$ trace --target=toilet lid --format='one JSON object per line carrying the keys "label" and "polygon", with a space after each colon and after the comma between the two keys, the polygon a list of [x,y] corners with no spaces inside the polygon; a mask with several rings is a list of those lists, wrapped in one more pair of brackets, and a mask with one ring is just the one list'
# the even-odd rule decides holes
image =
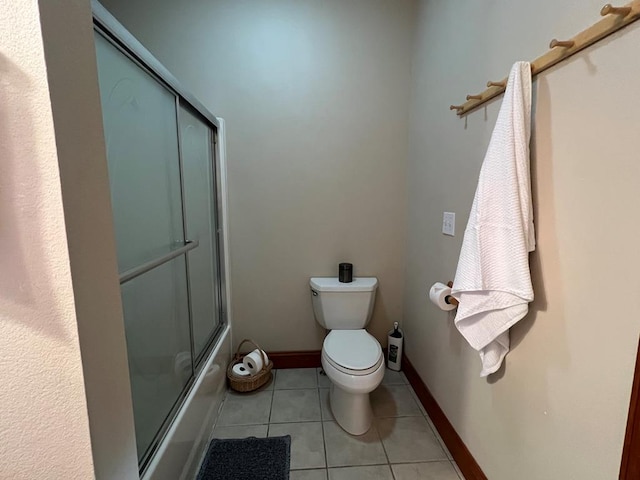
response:
{"label": "toilet lid", "polygon": [[382,351],[380,345],[377,340],[364,329],[357,330],[332,330],[327,336],[324,341],[323,350],[326,356],[334,363],[339,365],[344,368],[357,371],[370,369],[378,364],[382,356]]}

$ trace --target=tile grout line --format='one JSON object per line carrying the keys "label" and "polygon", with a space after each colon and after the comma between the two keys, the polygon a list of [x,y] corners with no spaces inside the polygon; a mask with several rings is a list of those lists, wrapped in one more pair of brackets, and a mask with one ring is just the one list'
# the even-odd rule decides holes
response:
{"label": "tile grout line", "polygon": [[400,462],[392,463],[390,464],[393,465],[402,465],[412,464],[433,463],[447,463],[447,462],[451,463],[451,461],[447,459],[433,459],[429,460],[404,460]]}
{"label": "tile grout line", "polygon": [[395,480],[395,476],[391,467],[391,464],[390,459],[381,436],[380,432],[378,428],[378,420],[374,415],[373,424],[374,425],[372,425],[375,430],[377,434],[384,453],[387,461],[387,465],[391,474],[392,478]]}
{"label": "tile grout line", "polygon": [[435,427],[435,425],[428,415],[426,411],[421,404],[415,393],[414,389],[409,384],[408,386],[414,400],[418,405],[422,415],[425,419],[436,440],[443,451],[446,457],[450,462],[454,462],[449,451],[444,442],[441,436]]}
{"label": "tile grout line", "polygon": [[319,369],[315,368],[318,397],[320,409],[320,418],[323,443],[324,456],[325,462],[325,467],[326,478],[327,480],[329,477],[328,467],[329,469],[328,461],[326,439],[325,435],[324,422],[324,418],[322,408],[322,402],[320,384],[319,378],[320,374],[319,375]]}
{"label": "tile grout line", "polygon": [[[386,387],[397,387],[401,385],[407,389],[412,399],[418,408],[420,415],[398,415],[390,417],[379,417],[382,418],[400,418],[423,417],[427,423],[428,427],[441,449],[445,455],[445,459],[438,459],[422,461],[413,461],[401,462],[397,464],[411,464],[434,463],[439,463],[444,461],[448,461],[456,474],[459,478],[458,471],[454,468],[452,460],[448,458],[448,456],[437,433],[433,431],[429,416],[424,413],[420,403],[416,397],[413,387],[407,382],[400,384],[380,384]],[[395,474],[392,468],[393,464],[391,463],[378,430],[384,452],[388,459],[388,465],[393,479],[396,480]],[[377,420],[376,422],[376,430],[377,428]]]}
{"label": "tile grout line", "polygon": [[423,415],[428,425],[440,447],[445,455],[446,459],[453,463],[453,459],[450,457],[450,453],[440,435],[432,421],[428,415]]}
{"label": "tile grout line", "polygon": [[457,464],[451,457],[450,453],[444,442],[432,421],[428,415],[425,409],[421,408],[422,406],[412,386],[408,384],[411,393],[414,400],[418,405],[423,416],[427,422],[428,425],[433,434],[444,453],[446,458],[449,462],[459,480],[466,480],[461,476],[461,473]]}
{"label": "tile grout line", "polygon": [[[291,471],[312,470],[320,469],[325,471],[326,475],[328,476],[327,466],[326,449],[324,435],[324,428],[322,422],[322,410],[320,397],[319,384],[317,378],[317,371],[313,368],[313,373],[314,385],[301,388],[278,388],[277,391],[311,390],[315,390],[316,394],[319,417],[317,420],[300,420],[285,422],[272,422],[273,406],[273,400],[272,402],[269,420],[269,432],[271,425],[302,424],[320,423],[323,447],[324,449],[324,459],[325,463],[324,467],[313,467],[292,469]],[[274,383],[274,396],[275,398],[276,387]]]}
{"label": "tile grout line", "polygon": [[328,472],[329,465],[328,465],[327,444],[325,435],[324,422],[325,421],[321,421],[321,428],[322,432],[323,444],[325,463],[326,477],[327,479],[329,475]]}
{"label": "tile grout line", "polygon": [[[275,378],[274,381],[274,387],[272,391],[270,407],[268,420],[267,429],[267,436],[268,438],[270,432],[271,418],[272,413],[273,409],[273,405],[275,394]],[[277,373],[276,376],[277,378]]]}

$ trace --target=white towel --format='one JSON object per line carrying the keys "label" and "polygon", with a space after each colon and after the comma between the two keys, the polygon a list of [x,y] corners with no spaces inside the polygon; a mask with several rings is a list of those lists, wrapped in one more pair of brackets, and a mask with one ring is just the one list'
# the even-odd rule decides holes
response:
{"label": "white towel", "polygon": [[517,62],[511,69],[502,105],[481,170],[469,221],[466,228],[452,292],[459,302],[454,324],[472,347],[479,351],[482,362],[482,378],[497,371],[509,349],[509,329],[528,313],[528,304],[534,298],[530,275],[528,254],[535,249],[530,179],[530,157],[529,153],[531,98],[531,75],[529,62]]}

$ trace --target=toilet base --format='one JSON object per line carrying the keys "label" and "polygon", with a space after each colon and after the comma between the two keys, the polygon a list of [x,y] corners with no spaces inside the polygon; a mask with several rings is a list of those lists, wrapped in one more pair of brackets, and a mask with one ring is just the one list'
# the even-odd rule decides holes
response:
{"label": "toilet base", "polygon": [[331,410],[338,424],[347,432],[353,435],[361,435],[365,433],[370,429],[373,419],[373,414],[370,402],[369,393],[349,393],[332,384],[331,384],[329,401]]}
{"label": "toilet base", "polygon": [[346,373],[335,366],[327,356],[323,348],[321,362],[324,370],[331,383],[329,399],[330,408],[337,422],[344,430],[353,435],[361,435],[367,432],[371,426],[373,419],[373,414],[370,402],[369,394],[379,386],[383,380],[385,369],[385,364],[380,350],[380,357],[377,363],[377,367],[373,372],[362,375],[355,375]]}

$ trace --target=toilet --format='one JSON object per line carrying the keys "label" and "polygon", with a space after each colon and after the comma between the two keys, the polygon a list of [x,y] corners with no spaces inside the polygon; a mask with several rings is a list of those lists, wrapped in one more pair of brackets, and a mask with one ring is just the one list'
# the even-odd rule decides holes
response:
{"label": "toilet", "polygon": [[378,341],[365,330],[372,314],[378,281],[373,277],[359,277],[348,283],[340,283],[337,277],[322,278],[315,277],[310,279],[313,310],[317,322],[330,331],[323,343],[321,360],[323,369],[331,382],[329,402],[331,410],[337,422],[344,430],[353,435],[362,435],[368,431],[372,423],[373,415],[370,403],[369,394],[379,386],[384,376],[385,366],[382,349]]}

